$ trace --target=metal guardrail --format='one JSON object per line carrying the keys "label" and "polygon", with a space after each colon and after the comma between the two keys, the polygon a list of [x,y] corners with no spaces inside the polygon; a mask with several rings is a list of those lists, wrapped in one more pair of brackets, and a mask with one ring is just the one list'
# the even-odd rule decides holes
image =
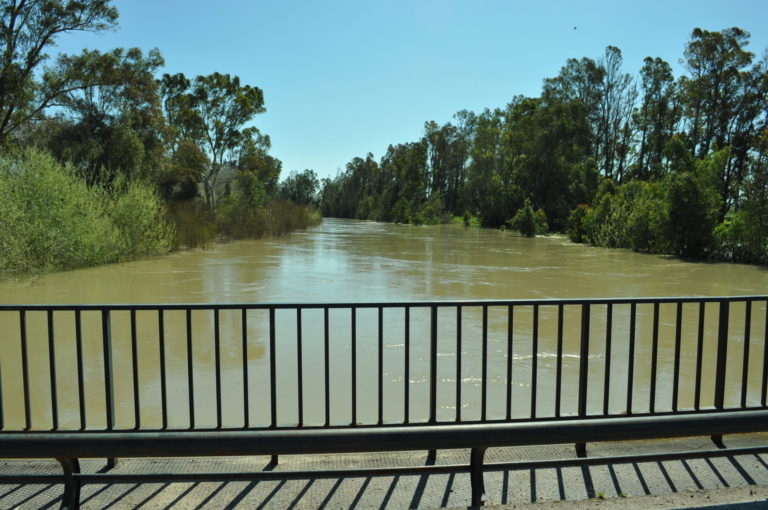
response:
{"label": "metal guardrail", "polygon": [[[708,409],[765,408],[768,386],[768,319],[768,296],[747,297],[307,304],[150,305],[0,305],[0,390],[0,431],[27,430],[252,429],[290,427],[460,422],[493,422],[595,416],[673,414]],[[77,391],[62,396],[62,382],[67,376]],[[142,416],[148,411],[157,415],[155,422]],[[226,314],[228,328],[224,334],[221,317]],[[344,330],[343,338],[332,338],[336,330]],[[173,411],[168,404],[172,384]],[[116,340],[118,318],[121,340]],[[254,365],[254,350],[261,354]]]}
{"label": "metal guardrail", "polygon": [[[546,442],[575,442],[582,456],[586,441],[636,437],[643,426],[652,437],[668,437],[675,430],[696,431],[697,422],[717,436],[739,422],[746,429],[764,430],[768,384],[768,296],[734,297],[305,304],[147,305],[0,305],[0,445],[14,445],[35,457],[60,447],[70,505],[78,486],[96,476],[79,474],[76,458],[90,455],[121,456],[120,442],[136,440],[144,446],[131,456],[199,453],[196,436],[209,434],[220,455],[228,453],[221,440],[240,433],[252,440],[267,433],[263,454],[287,453],[274,442],[283,432],[291,441],[306,435],[304,454],[315,450],[310,445],[322,437],[324,452],[371,451],[369,443],[380,449],[472,448],[473,505],[481,501],[483,453],[496,426],[507,444],[536,444],[537,437]],[[526,436],[509,439],[518,426],[526,429]],[[421,472],[449,467],[423,466],[409,469]],[[246,454],[262,452],[251,443]]]}

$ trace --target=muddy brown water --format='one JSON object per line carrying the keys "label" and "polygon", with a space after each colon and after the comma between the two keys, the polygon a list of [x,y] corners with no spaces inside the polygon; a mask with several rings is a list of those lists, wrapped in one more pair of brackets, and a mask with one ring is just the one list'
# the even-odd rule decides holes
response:
{"label": "muddy brown water", "polygon": [[[768,270],[764,267],[729,264],[689,263],[672,258],[572,244],[562,236],[524,238],[508,232],[457,226],[409,226],[326,218],[321,226],[277,240],[241,241],[139,261],[0,282],[0,303],[8,304],[376,302],[546,298],[720,296],[768,294]],[[544,306],[540,310],[537,353],[532,352],[532,307],[515,308],[513,353],[507,352],[508,308],[495,306],[488,310],[488,417],[497,418],[505,415],[507,359],[512,360],[512,406],[515,417],[529,414],[534,365],[537,371],[537,415],[555,413],[557,349],[557,308]],[[412,308],[407,382],[405,378],[404,310],[386,308],[383,313],[383,422],[420,421],[428,416],[429,308]],[[438,420],[479,419],[481,391],[481,308],[467,306],[462,315],[461,373],[456,375],[456,308],[439,310],[438,373]],[[749,337],[745,341],[746,304],[733,304],[730,314],[727,403],[739,405],[743,351],[748,350],[747,403],[756,405],[761,399],[766,321],[766,302],[756,302],[750,310]],[[163,317],[168,425],[185,428],[190,422],[188,363],[184,312],[168,311]],[[158,312],[137,312],[138,394],[141,427],[152,428],[162,425]],[[245,423],[241,311],[220,312],[223,425],[236,427]],[[51,369],[45,312],[28,312],[26,320],[29,363],[30,422],[33,429],[52,427]],[[80,428],[74,313],[54,313],[57,419],[61,428]],[[249,421],[253,426],[269,423],[268,312],[256,310],[246,313]],[[352,422],[350,310],[330,310],[330,423]],[[25,427],[19,313],[0,313],[0,362],[5,428]],[[302,325],[304,423],[324,424],[325,410],[322,310],[304,310]],[[204,427],[216,424],[211,311],[195,311],[192,315],[195,425]],[[377,422],[377,311],[360,309],[356,318],[357,423]],[[95,312],[82,312],[84,403],[87,428],[101,428],[106,422],[100,315]],[[296,310],[276,311],[278,423],[297,423]],[[115,424],[128,429],[136,424],[129,314],[113,311]],[[614,308],[609,403],[610,413],[626,413],[629,305]],[[562,413],[575,411],[579,359],[580,309],[567,306],[563,318]],[[660,306],[656,407],[664,409],[671,405],[676,305]],[[692,407],[695,398],[698,304],[683,307],[679,394],[680,407]],[[638,305],[633,405],[639,411],[648,410],[652,324],[652,306]],[[593,311],[589,359],[590,411],[599,413],[604,401],[606,312],[603,306]],[[705,404],[712,401],[717,308],[711,303],[705,308],[701,398]],[[463,398],[456,402],[457,378]],[[405,408],[404,386],[411,397]]]}

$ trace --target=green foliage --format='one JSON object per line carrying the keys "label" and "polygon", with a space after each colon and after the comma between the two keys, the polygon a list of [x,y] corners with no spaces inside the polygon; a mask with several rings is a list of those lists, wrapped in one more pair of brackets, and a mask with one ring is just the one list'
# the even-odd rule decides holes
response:
{"label": "green foliage", "polygon": [[453,223],[461,224],[466,227],[481,227],[482,223],[479,217],[473,215],[466,210],[462,216],[454,216],[451,221]]}
{"label": "green foliage", "polygon": [[[261,137],[256,127],[245,127],[254,116],[265,111],[263,93],[260,88],[241,84],[239,77],[215,72],[205,76],[198,76],[190,82],[183,74],[163,75],[160,86],[167,115],[175,125],[174,133],[179,139],[192,142],[204,149],[210,159],[210,163],[200,177],[207,203],[211,209],[215,209],[217,182],[225,163],[236,158],[239,153],[243,170],[254,170],[257,164],[252,161],[253,157],[263,156],[269,145],[268,137]],[[263,154],[257,154],[257,149],[261,149]]]}
{"label": "green foliage", "polygon": [[165,205],[152,187],[144,182],[136,181],[125,182],[117,181],[109,198],[109,206],[106,212],[119,233],[118,240],[118,249],[121,261],[139,257],[168,253],[171,249],[174,236],[173,228],[165,221]]}
{"label": "green foliage", "polygon": [[281,199],[290,201],[296,204],[313,206],[317,205],[317,196],[319,183],[316,173],[312,170],[307,169],[302,172],[292,172],[280,185],[278,194]]}
{"label": "green foliage", "polygon": [[298,229],[302,229],[318,224],[321,218],[315,208],[304,204],[296,204],[288,200],[269,201],[262,182],[254,172],[238,172],[232,193],[220,201],[217,210],[218,232],[235,239],[254,238],[284,235]]}
{"label": "green foliage", "polygon": [[100,32],[115,26],[118,13],[109,0],[83,0],[79,1],[42,0],[19,2],[4,2],[0,10],[0,38],[4,46],[0,54],[0,143],[7,143],[12,136],[34,119],[46,108],[57,103],[68,90],[80,89],[92,83],[92,77],[88,73],[88,55],[76,57],[61,56],[56,66],[41,72],[41,66],[48,56],[47,52],[54,46],[59,35],[69,32],[80,31]]}
{"label": "green foliage", "polygon": [[173,225],[175,233],[173,249],[188,248],[204,248],[214,243],[217,233],[217,228],[215,217],[205,203],[199,200],[188,200],[176,202],[170,202],[168,206],[167,219]]}
{"label": "green foliage", "polygon": [[524,207],[520,208],[512,219],[507,222],[512,228],[518,230],[523,236],[532,237],[538,234],[542,234],[547,232],[548,228],[546,216],[543,210],[539,208],[538,210],[534,211],[531,205],[530,200],[526,199]]}
{"label": "green foliage", "polygon": [[691,171],[678,174],[672,174],[668,182],[667,199],[667,213],[669,217],[669,239],[673,253],[686,258],[701,258],[708,254],[712,247],[712,234],[717,222],[719,212],[716,195],[712,189],[707,189],[701,181]]}
{"label": "green foliage", "polygon": [[568,227],[567,231],[569,238],[572,242],[581,243],[585,242],[586,234],[586,221],[587,215],[591,213],[591,208],[585,204],[579,204],[576,209],[573,210],[569,216],[568,221]]}
{"label": "green foliage", "polygon": [[0,164],[0,272],[9,273],[67,269],[126,260],[135,257],[167,253],[171,245],[172,231],[163,219],[163,207],[153,190],[143,183],[125,183],[121,193],[108,193],[100,188],[89,187],[75,173],[74,168],[61,166],[50,156],[34,151],[27,151],[18,159],[3,159]]}

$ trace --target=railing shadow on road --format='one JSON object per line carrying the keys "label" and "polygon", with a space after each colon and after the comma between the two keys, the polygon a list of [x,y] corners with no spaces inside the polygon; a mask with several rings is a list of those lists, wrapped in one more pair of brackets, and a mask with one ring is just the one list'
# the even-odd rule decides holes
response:
{"label": "railing shadow on road", "polygon": [[[210,482],[90,485],[83,491],[82,508],[119,509],[134,510],[150,508],[169,510],[180,507],[198,510],[217,508],[228,510],[253,507],[258,510],[285,509],[369,509],[373,510],[451,507],[467,507],[469,500],[469,476],[462,473],[449,473],[356,478],[335,478],[319,477],[292,481]],[[488,470],[485,476],[499,479],[487,486],[498,488],[488,493],[489,504],[520,504],[529,502],[590,499],[620,499],[628,496],[663,495],[710,489],[764,485],[768,482],[768,464],[763,455],[731,456],[668,461],[616,463],[564,467]],[[57,508],[61,501],[61,485],[10,485],[0,495],[0,508],[29,508],[44,509]],[[729,508],[749,510],[766,502],[759,501],[754,503],[740,503]]]}

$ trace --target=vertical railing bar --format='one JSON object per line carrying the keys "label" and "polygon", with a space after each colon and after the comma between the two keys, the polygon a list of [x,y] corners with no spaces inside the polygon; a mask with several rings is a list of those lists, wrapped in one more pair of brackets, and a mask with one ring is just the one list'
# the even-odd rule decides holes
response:
{"label": "vertical railing bar", "polygon": [[410,307],[406,305],[404,312],[404,395],[404,423],[409,424],[410,393]]}
{"label": "vertical railing bar", "polygon": [[636,330],[636,304],[634,301],[630,306],[630,321],[629,340],[627,390],[627,401],[626,406],[628,415],[632,415],[634,378],[635,352]]}
{"label": "vertical railing bar", "polygon": [[436,423],[437,397],[436,393],[437,385],[437,307],[432,304],[430,312],[430,363],[429,367],[430,371],[429,377],[430,381],[429,392],[429,423]]}
{"label": "vertical railing bar", "polygon": [[53,318],[53,310],[49,309],[47,313],[48,350],[49,358],[49,371],[50,381],[51,401],[52,423],[52,430],[58,430],[58,409],[57,386],[56,376],[55,355],[55,338]]}
{"label": "vertical railing bar", "polygon": [[217,307],[213,309],[214,321],[214,346],[215,368],[215,387],[216,409],[216,429],[222,429],[222,395],[221,391],[222,387],[221,382],[221,355],[220,332],[220,311]]}
{"label": "vertical railing bar", "polygon": [[329,310],[328,306],[323,308],[324,352],[324,386],[325,408],[325,425],[326,427],[330,426],[330,351],[329,324]]}
{"label": "vertical railing bar", "polygon": [[383,393],[384,372],[383,369],[383,307],[379,306],[378,309],[378,376],[377,380],[378,388],[378,423],[379,425],[383,424],[383,402],[384,398]]}
{"label": "vertical railing bar", "polygon": [[578,415],[581,417],[586,417],[587,413],[589,358],[590,330],[591,308],[590,304],[586,303],[581,305],[582,310],[581,325],[581,331],[579,365],[579,384]]}
{"label": "vertical railing bar", "polygon": [[[194,380],[193,345],[192,322],[191,309],[186,309],[185,317],[186,329],[187,371],[188,393],[189,426],[190,430],[195,428],[195,413],[194,390]],[[160,317],[162,321],[162,310],[159,310]]]}
{"label": "vertical railing bar", "polygon": [[[580,343],[579,366],[578,416],[582,418],[586,418],[587,414],[589,359],[590,329],[591,307],[589,303],[581,303],[581,326]],[[587,454],[585,442],[575,444],[576,453],[578,457],[585,457]]]}
{"label": "vertical railing bar", "polygon": [[302,323],[301,308],[297,307],[296,311],[297,345],[297,395],[298,417],[298,424],[300,428],[304,423],[304,408],[303,385],[303,362],[302,339]]}
{"label": "vertical railing bar", "polygon": [[563,356],[563,336],[564,306],[561,302],[558,306],[557,339],[556,372],[555,391],[555,416],[560,418],[562,410],[562,378]]}
{"label": "vertical railing bar", "polygon": [[106,429],[111,431],[114,427],[115,412],[114,405],[113,368],[112,351],[111,328],[111,318],[109,310],[105,309],[102,312],[102,330],[103,352],[104,375],[105,387],[106,419]]}
{"label": "vertical railing bar", "polygon": [[2,363],[0,363],[0,431],[4,430],[4,410],[3,397],[2,374]]}
{"label": "vertical railing bar", "polygon": [[270,361],[270,428],[276,428],[277,424],[277,413],[276,390],[276,342],[275,319],[275,307],[269,307],[269,339]]}
{"label": "vertical railing bar", "polygon": [[506,419],[511,421],[512,411],[512,371],[514,355],[513,338],[514,329],[513,325],[514,319],[514,309],[512,305],[508,305],[507,316],[508,323],[507,334],[507,355],[506,388]]}
{"label": "vertical railing bar", "polygon": [[167,391],[167,373],[166,360],[165,337],[164,316],[164,312],[162,309],[158,309],[158,324],[159,346],[159,357],[161,376],[161,397],[162,429],[164,430],[168,428]]}
{"label": "vertical railing bar", "polygon": [[131,352],[132,364],[133,394],[134,412],[134,430],[139,430],[141,421],[140,414],[140,394],[139,389],[138,356],[136,316],[136,310],[131,308],[130,315]]}
{"label": "vertical railing bar", "polygon": [[742,375],[741,398],[741,407],[745,409],[746,405],[748,388],[747,387],[749,367],[749,354],[750,346],[752,301],[746,301],[745,304],[746,309],[745,312],[745,321],[744,344]]}
{"label": "vertical railing bar", "polygon": [[456,307],[456,399],[455,422],[461,422],[461,411],[462,401],[461,396],[462,374],[462,306],[460,305]]}
{"label": "vertical railing bar", "polygon": [[655,413],[657,380],[658,351],[659,335],[659,322],[660,304],[655,301],[653,308],[653,321],[652,342],[651,365],[649,407],[651,413]]}
{"label": "vertical railing bar", "polygon": [[681,360],[682,332],[682,323],[683,303],[678,301],[676,309],[675,332],[674,370],[673,371],[673,387],[672,410],[676,412],[679,407],[680,366]]}
{"label": "vertical railing bar", "polygon": [[482,310],[482,355],[481,378],[481,420],[486,422],[487,416],[487,403],[488,381],[488,307],[483,305]]}
{"label": "vertical railing bar", "polygon": [[764,353],[763,356],[763,365],[762,384],[761,388],[762,392],[761,399],[761,403],[762,407],[766,407],[766,400],[768,396],[768,300],[766,300],[765,305],[764,331],[763,348]]}
{"label": "vertical railing bar", "polygon": [[537,395],[538,391],[537,386],[538,352],[539,304],[535,304],[533,307],[533,321],[532,344],[532,373],[531,377],[532,381],[531,386],[531,401],[530,418],[536,418]]}
{"label": "vertical railing bar", "polygon": [[250,428],[250,409],[249,382],[248,351],[248,329],[247,308],[243,307],[241,310],[241,337],[242,345],[241,349],[242,361],[242,372],[243,378],[242,382],[243,386],[243,421],[245,429]]}
{"label": "vertical railing bar", "polygon": [[85,394],[84,385],[84,364],[82,338],[81,310],[75,310],[75,327],[76,349],[77,364],[78,390],[80,428],[81,432],[87,428],[86,418]]}
{"label": "vertical railing bar", "polygon": [[700,410],[701,400],[702,367],[704,338],[705,316],[706,307],[704,300],[699,303],[697,342],[697,350],[696,373],[694,405],[696,410]]}
{"label": "vertical railing bar", "polygon": [[30,396],[29,373],[28,347],[27,343],[26,320],[26,310],[19,310],[20,330],[20,338],[22,361],[23,390],[24,398],[25,431],[30,430],[31,426],[31,407]]}
{"label": "vertical railing bar", "polygon": [[357,309],[353,306],[351,309],[351,406],[352,418],[351,425],[353,426],[357,425],[357,323]]}
{"label": "vertical railing bar", "polygon": [[603,414],[607,416],[609,414],[610,394],[611,370],[612,344],[612,325],[613,303],[608,303],[606,313],[606,326],[605,361],[604,385]]}
{"label": "vertical railing bar", "polygon": [[718,341],[716,365],[714,405],[717,410],[724,410],[725,381],[727,362],[728,332],[730,303],[727,301],[720,301],[719,306],[718,335]]}

